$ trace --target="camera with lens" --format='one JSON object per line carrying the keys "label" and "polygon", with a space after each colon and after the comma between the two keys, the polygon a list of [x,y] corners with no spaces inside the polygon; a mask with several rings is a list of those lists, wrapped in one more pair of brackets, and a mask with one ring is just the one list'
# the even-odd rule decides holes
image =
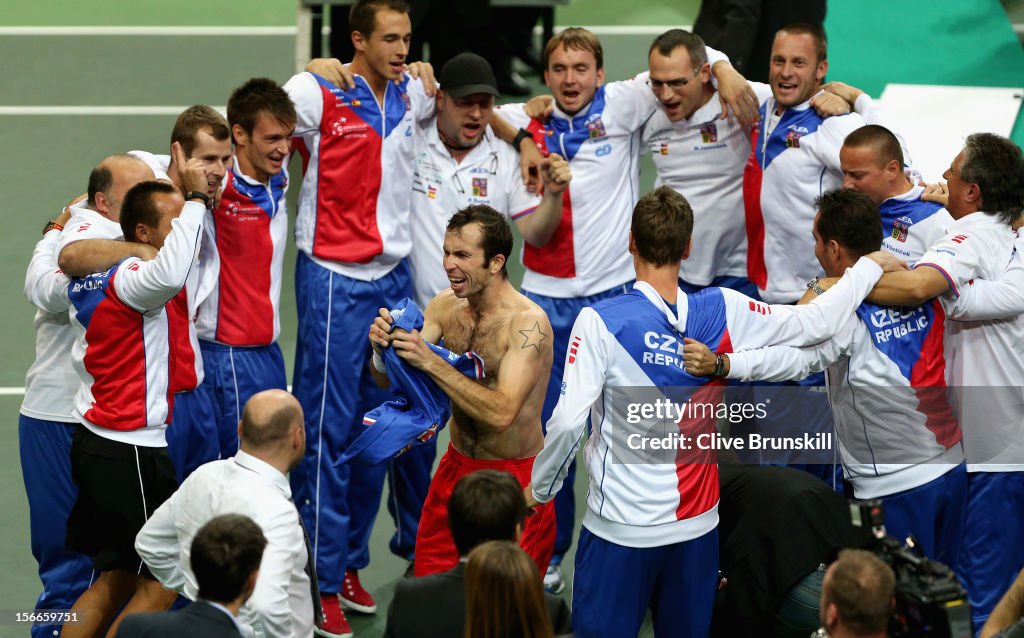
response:
{"label": "camera with lens", "polygon": [[903,542],[886,534],[884,524],[884,508],[881,500],[851,501],[851,516],[853,524],[871,534],[873,541],[867,547],[891,567],[895,575],[895,610],[889,624],[889,635],[895,638],[925,636],[939,638],[973,638],[971,611],[966,591],[948,566],[924,556],[911,536]]}

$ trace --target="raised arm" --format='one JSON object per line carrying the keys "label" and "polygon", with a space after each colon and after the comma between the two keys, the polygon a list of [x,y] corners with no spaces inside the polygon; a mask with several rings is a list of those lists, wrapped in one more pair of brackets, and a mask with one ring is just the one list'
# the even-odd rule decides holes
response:
{"label": "raised arm", "polygon": [[[191,200],[185,202],[179,216],[171,221],[171,229],[156,257],[151,261],[139,261],[127,262],[118,272],[113,280],[113,284],[122,301],[141,312],[145,312],[162,307],[184,288],[190,271],[196,266],[206,211],[205,203]],[[195,191],[202,192],[206,183],[205,170],[202,160],[193,158],[186,161],[179,144],[175,143],[172,149],[175,161],[187,192]]]}
{"label": "raised arm", "polygon": [[894,272],[883,275],[869,295],[868,300],[876,304],[889,306],[906,305],[911,306],[920,305],[950,290],[950,282],[944,275],[942,271],[928,264],[920,264],[912,270],[903,272]]}
{"label": "raised arm", "polygon": [[75,276],[80,277],[107,270],[116,264],[129,257],[136,257],[143,260],[151,260],[155,258],[157,253],[156,249],[146,244],[110,239],[86,239],[66,245],[61,251],[59,257],[60,268],[69,276]]}
{"label": "raised arm", "polygon": [[[817,345],[804,347],[774,346],[721,355],[724,365],[721,376],[748,381],[771,381],[800,380],[815,372],[820,372],[847,354],[848,340],[838,335]],[[714,376],[718,358],[705,344],[685,338],[683,357],[687,372],[696,376]]]}
{"label": "raised arm", "polygon": [[120,268],[114,282],[118,293],[123,301],[142,313],[159,308],[168,302],[184,287],[190,270],[194,267],[199,249],[205,205],[200,202],[186,202],[179,218],[172,220],[172,229],[166,238],[164,246],[152,261],[126,261],[126,267]]}
{"label": "raised arm", "polygon": [[543,247],[554,234],[562,218],[563,206],[562,195],[573,177],[567,161],[558,154],[552,153],[548,158],[544,158],[540,165],[540,171],[544,184],[544,190],[541,202],[532,212],[513,218],[524,241],[535,247]]}
{"label": "raised arm", "polygon": [[512,145],[520,154],[520,162],[521,178],[528,191],[532,193],[540,192],[542,181],[540,175],[540,166],[544,157],[529,134],[520,134],[526,130],[520,127],[528,126],[530,118],[525,114],[523,105],[513,104],[503,106],[495,110],[491,119],[490,126],[496,137]]}
{"label": "raised arm", "polygon": [[834,286],[808,304],[797,306],[779,304],[770,305],[755,301],[735,291],[722,288],[722,293],[726,298],[727,323],[734,351],[776,345],[806,346],[817,344],[835,335],[862,301],[884,270],[878,263],[885,263],[887,268],[895,267],[898,261],[889,254],[878,251],[858,260]]}
{"label": "raised arm", "polygon": [[757,120],[759,115],[760,100],[748,82],[729,62],[727,58],[713,57],[712,52],[719,53],[708,47],[708,58],[715,81],[722,110],[720,119],[726,119],[730,108],[741,123],[748,126]]}
{"label": "raised arm", "polygon": [[49,224],[43,238],[36,244],[26,272],[23,291],[29,302],[44,312],[53,313],[67,312],[69,304],[67,293],[69,278],[58,267],[55,254],[63,227],[70,218],[70,211],[66,206],[62,213]]}
{"label": "raised arm", "polygon": [[446,393],[457,406],[476,422],[487,426],[496,432],[503,432],[513,425],[538,379],[549,377],[552,359],[552,330],[546,316],[541,310],[519,313],[510,320],[508,326],[509,345],[498,371],[498,385],[492,389],[470,380],[428,348],[419,332],[395,331],[391,336],[391,343],[398,355],[411,365],[426,372]]}

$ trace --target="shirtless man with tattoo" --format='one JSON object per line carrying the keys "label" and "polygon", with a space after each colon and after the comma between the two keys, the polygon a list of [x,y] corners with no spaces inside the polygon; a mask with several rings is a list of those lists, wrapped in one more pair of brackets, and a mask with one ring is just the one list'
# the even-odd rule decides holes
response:
{"label": "shirtless man with tattoo", "polygon": [[[455,485],[463,475],[485,468],[509,471],[525,486],[529,484],[534,458],[544,445],[540,417],[552,361],[552,330],[544,310],[515,290],[507,279],[506,264],[513,245],[511,230],[504,216],[486,205],[472,205],[456,213],[448,223],[444,241],[444,266],[452,286],[435,297],[425,309],[423,331],[391,331],[391,316],[384,308],[371,327],[369,337],[376,354],[391,346],[405,362],[427,373],[450,397],[452,406],[450,426],[451,444],[439,464],[427,495],[416,541],[415,573],[417,577],[453,569],[459,557],[449,530],[446,505]],[[553,550],[555,530],[554,504],[543,506],[526,521],[519,543],[544,572]],[[473,351],[484,359],[486,377],[476,382],[463,375],[428,348],[426,341],[438,343],[443,339],[445,348],[458,353]],[[379,382],[387,383],[387,376],[374,370]]]}

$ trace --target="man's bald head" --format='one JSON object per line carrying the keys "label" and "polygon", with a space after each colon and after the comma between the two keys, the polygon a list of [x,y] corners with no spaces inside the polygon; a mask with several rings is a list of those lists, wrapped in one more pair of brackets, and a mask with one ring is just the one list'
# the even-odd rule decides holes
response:
{"label": "man's bald head", "polygon": [[289,393],[278,389],[272,389],[255,394],[245,403],[239,432],[243,449],[250,452],[271,450],[288,441],[296,426],[303,428],[303,414],[302,409],[296,398]]}
{"label": "man's bald head", "polygon": [[152,169],[144,162],[133,156],[126,154],[116,154],[104,158],[92,171],[89,178],[87,203],[89,207],[115,222],[119,222],[121,208],[126,192],[139,182],[156,179]]}

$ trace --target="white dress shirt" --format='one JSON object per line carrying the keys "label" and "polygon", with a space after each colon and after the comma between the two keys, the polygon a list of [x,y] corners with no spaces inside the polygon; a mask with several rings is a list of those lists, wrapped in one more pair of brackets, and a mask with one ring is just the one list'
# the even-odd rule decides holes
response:
{"label": "white dress shirt", "polygon": [[179,591],[195,601],[198,594],[198,586],[190,567],[190,551],[193,538],[200,527],[215,516],[231,513],[243,514],[255,521],[262,529],[267,541],[254,593],[240,611],[238,621],[251,626],[256,637],[284,637],[307,638],[313,634],[313,607],[309,579],[305,571],[307,554],[302,532],[287,477],[269,464],[239,449],[235,457],[206,464],[197,469],[145,524],[136,539],[136,549],[153,574],[165,587]]}

